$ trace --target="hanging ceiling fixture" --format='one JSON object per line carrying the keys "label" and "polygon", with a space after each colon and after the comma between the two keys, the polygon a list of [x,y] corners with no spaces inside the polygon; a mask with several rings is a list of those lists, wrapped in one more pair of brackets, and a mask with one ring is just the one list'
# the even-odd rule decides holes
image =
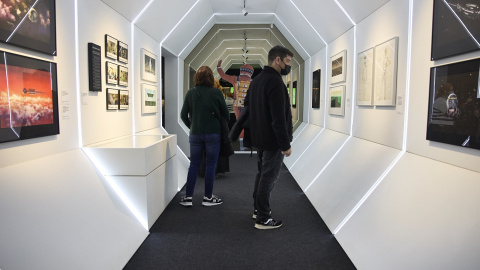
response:
{"label": "hanging ceiling fixture", "polygon": [[244,4],[243,9],[242,11],[244,16],[247,16],[248,15],[248,11],[246,10],[245,3],[246,0],[244,0]]}
{"label": "hanging ceiling fixture", "polygon": [[244,64],[247,64],[248,57],[247,56],[248,51],[247,46],[247,39],[246,32],[244,32],[244,47],[242,48],[244,61]]}

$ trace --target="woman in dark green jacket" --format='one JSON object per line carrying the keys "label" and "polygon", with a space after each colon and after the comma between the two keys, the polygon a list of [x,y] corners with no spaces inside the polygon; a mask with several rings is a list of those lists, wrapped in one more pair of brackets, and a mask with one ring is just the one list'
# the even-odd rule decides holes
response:
{"label": "woman in dark green jacket", "polygon": [[195,87],[189,90],[186,94],[181,112],[181,119],[190,130],[189,140],[190,144],[190,165],[187,177],[186,190],[186,195],[181,198],[180,204],[188,207],[192,206],[192,198],[198,173],[201,163],[204,150],[206,154],[205,183],[205,190],[202,205],[207,206],[217,205],[223,203],[221,199],[212,194],[215,175],[215,171],[220,149],[221,141],[221,135],[220,116],[229,121],[229,113],[222,92],[213,87],[214,83],[213,71],[207,66],[202,66],[197,71],[194,76]]}

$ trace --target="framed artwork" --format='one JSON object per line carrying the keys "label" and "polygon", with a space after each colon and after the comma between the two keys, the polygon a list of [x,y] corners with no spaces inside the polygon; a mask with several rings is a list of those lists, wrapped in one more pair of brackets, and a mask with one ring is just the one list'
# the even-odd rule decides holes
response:
{"label": "framed artwork", "polygon": [[336,86],[330,87],[330,92],[329,97],[330,103],[329,114],[334,115],[338,115],[342,116],[344,115],[345,107],[345,85],[339,85],[341,86]]}
{"label": "framed artwork", "polygon": [[118,41],[118,46],[117,44],[118,50],[118,61],[126,64],[127,62],[128,64],[128,45],[120,41]]}
{"label": "framed artwork", "polygon": [[119,90],[117,89],[107,88],[106,91],[106,98],[107,110],[115,110],[119,109]]}
{"label": "framed artwork", "polygon": [[118,84],[122,86],[128,86],[128,68],[125,66],[118,65]]}
{"label": "framed artwork", "polygon": [[109,84],[115,84],[115,86],[118,82],[118,65],[114,63],[106,61],[106,83]]}
{"label": "framed artwork", "polygon": [[153,113],[157,113],[158,111],[158,101],[157,86],[148,84],[142,84],[142,107],[141,105],[142,110],[142,114]]}
{"label": "framed artwork", "polygon": [[295,108],[296,108],[296,102],[297,98],[296,96],[297,90],[296,92],[297,88],[297,81],[294,81],[292,84],[292,107]]}
{"label": "framed artwork", "polygon": [[117,49],[118,40],[106,34],[105,37],[105,56],[109,58],[117,60],[118,48]]}
{"label": "framed artwork", "polygon": [[55,0],[40,0],[36,1],[30,0],[18,0],[16,1],[2,1],[1,5],[2,15],[0,18],[0,41],[10,44],[16,45],[44,53],[51,55],[57,55],[56,48],[56,21]]}
{"label": "framed artwork", "polygon": [[288,81],[286,85],[287,89],[287,92],[290,96],[290,81]]}
{"label": "framed artwork", "polygon": [[358,54],[357,63],[358,76],[357,77],[357,91],[356,102],[358,106],[373,106],[373,88],[374,56],[374,50],[375,49],[371,48],[367,50]]}
{"label": "framed artwork", "polygon": [[93,43],[88,43],[88,61],[89,83],[89,91],[102,91],[101,64],[101,47]]}
{"label": "framed artwork", "polygon": [[129,106],[129,91],[127,90],[119,90],[119,109],[122,110],[128,110]]}
{"label": "framed artwork", "polygon": [[330,84],[340,83],[341,82],[345,82],[346,80],[346,50],[343,50],[343,51],[335,55],[330,58],[330,69],[331,71]]}
{"label": "framed artwork", "polygon": [[379,106],[395,106],[396,102],[397,57],[398,37],[393,38],[376,46],[374,54],[375,56],[374,63],[375,61],[374,82],[374,105]]}
{"label": "framed artwork", "polygon": [[40,60],[0,51],[0,142],[6,142],[47,136],[59,134],[58,90],[57,87],[57,67],[55,63]]}
{"label": "framed artwork", "polygon": [[471,148],[480,149],[480,86],[479,79],[480,59],[475,59],[458,63],[434,67],[430,71],[430,78],[429,101],[427,128],[427,140],[439,142]]}
{"label": "framed artwork", "polygon": [[480,10],[478,1],[457,1],[434,0],[432,31],[431,60],[436,60],[468,52],[475,51],[480,49]]}
{"label": "framed artwork", "polygon": [[320,107],[320,90],[321,70],[319,69],[313,72],[312,81],[312,108],[315,109],[319,109]]}
{"label": "framed artwork", "polygon": [[141,79],[153,82],[157,82],[157,56],[150,52],[142,48],[141,53]]}

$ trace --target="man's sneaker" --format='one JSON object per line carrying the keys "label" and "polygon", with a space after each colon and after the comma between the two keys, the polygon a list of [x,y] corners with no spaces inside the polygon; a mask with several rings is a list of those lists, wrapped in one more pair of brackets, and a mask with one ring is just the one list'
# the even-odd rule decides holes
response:
{"label": "man's sneaker", "polygon": [[252,219],[256,219],[257,217],[257,212],[258,212],[255,208],[253,215],[252,214]]}
{"label": "man's sneaker", "polygon": [[213,206],[218,205],[223,203],[223,200],[214,195],[213,194],[211,198],[208,198],[204,196],[202,204],[204,206]]}
{"label": "man's sneaker", "polygon": [[282,221],[278,220],[275,220],[271,218],[270,217],[267,221],[263,222],[259,222],[257,221],[255,225],[255,228],[260,229],[274,229],[279,227],[282,226]]}
{"label": "man's sneaker", "polygon": [[180,204],[186,207],[191,207],[193,205],[192,202],[192,197],[190,197],[182,196],[180,200]]}

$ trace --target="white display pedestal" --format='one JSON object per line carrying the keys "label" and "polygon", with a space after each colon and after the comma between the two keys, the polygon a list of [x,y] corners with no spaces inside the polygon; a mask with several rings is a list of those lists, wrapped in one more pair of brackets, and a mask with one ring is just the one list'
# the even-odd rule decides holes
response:
{"label": "white display pedestal", "polygon": [[83,149],[99,169],[106,177],[109,182],[118,190],[119,194],[135,214],[141,223],[149,229],[157,219],[178,191],[178,179],[176,155],[177,144],[176,135],[135,135],[100,143],[86,146]]}

